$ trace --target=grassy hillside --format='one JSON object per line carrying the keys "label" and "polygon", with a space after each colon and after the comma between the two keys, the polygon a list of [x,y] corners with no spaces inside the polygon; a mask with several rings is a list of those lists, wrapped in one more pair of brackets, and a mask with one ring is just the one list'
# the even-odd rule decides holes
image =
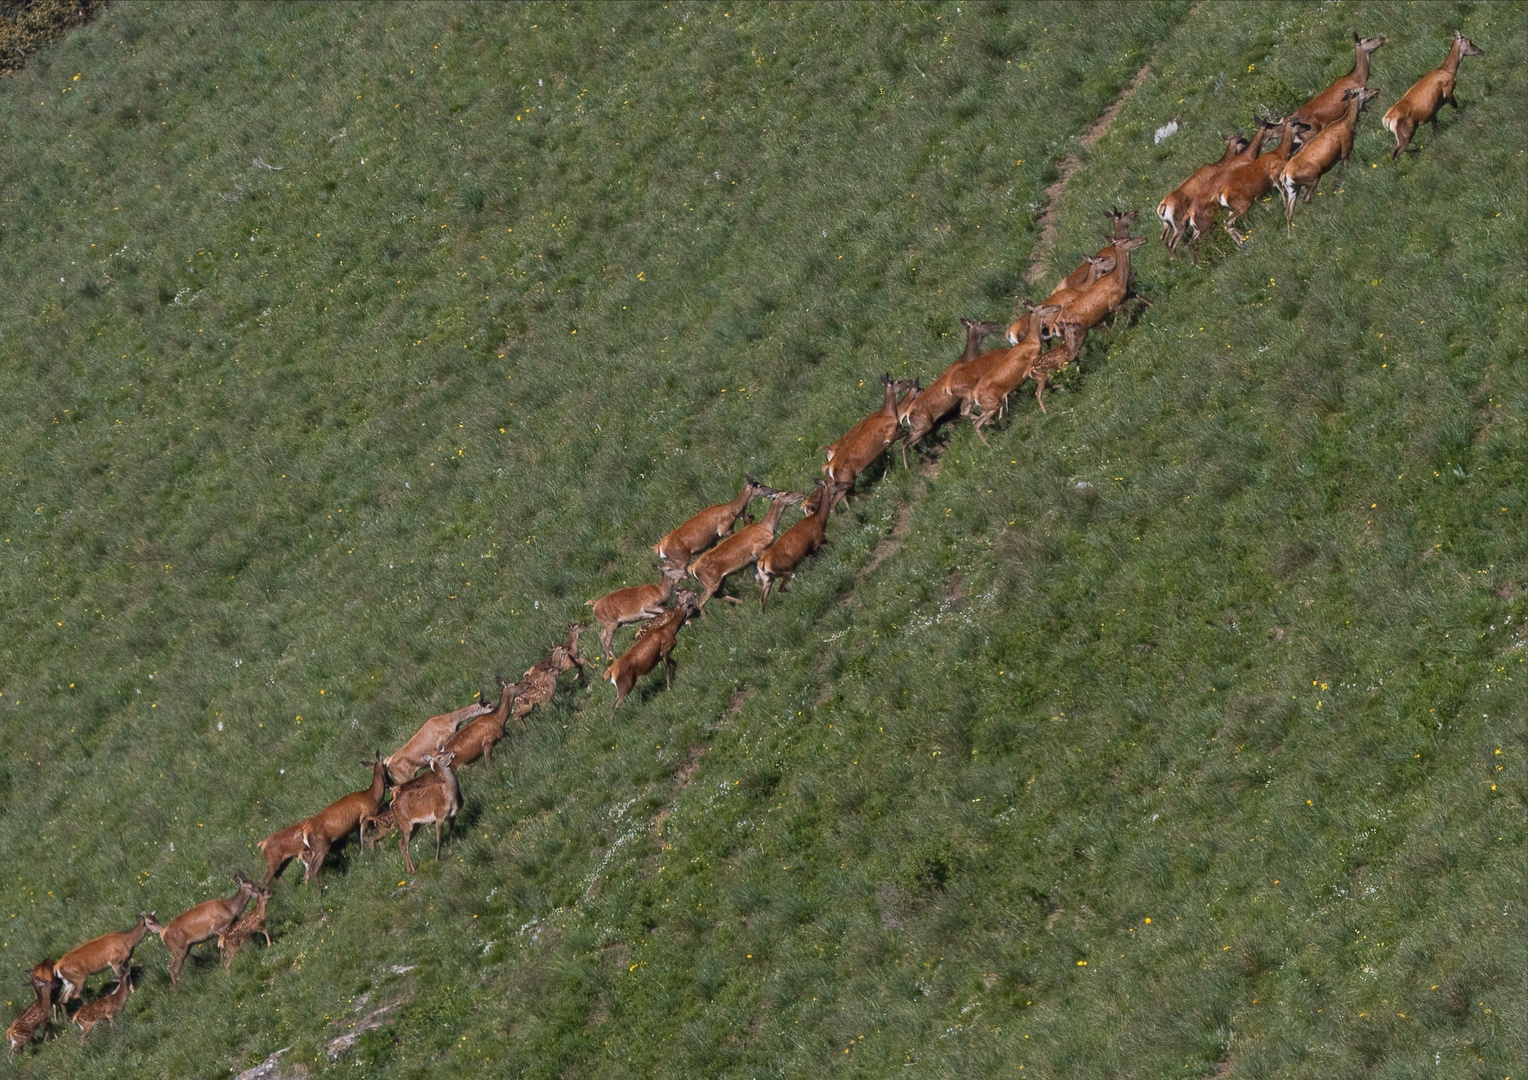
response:
{"label": "grassy hillside", "polygon": [[[650,680],[612,720],[608,685],[573,687],[461,781],[467,804],[447,858],[405,878],[395,846],[336,861],[321,892],[282,882],[271,906],[274,947],[248,947],[227,977],[207,958],[172,993],[158,942],[140,947],[143,980],[118,1027],[18,1054],[22,1075],[229,1075],[289,1046],[286,1062],[371,1076],[1249,1075],[1517,1076],[1524,1042],[1524,336],[1523,205],[1523,5],[312,6],[119,4],[0,84],[0,350],[10,422],[0,432],[0,808],[0,966],[16,1009],[29,965],[154,907],[163,917],[230,887],[260,837],[366,781],[358,760],[534,661],[592,596],[649,577],[652,539],[753,472],[778,487],[808,485],[825,444],[876,404],[881,371],[934,376],[960,349],[958,317],[1006,317],[1021,299],[1047,188],[1068,151],[1084,162],[1054,209],[1056,273],[1097,247],[1105,206],[1150,207],[1258,108],[1283,112],[1350,66],[1352,30],[1385,34],[1355,155],[1285,234],[1274,204],[1253,210],[1245,249],[1220,234],[1172,262],[1154,241],[1135,261],[1148,308],[1132,326],[1097,335],[1042,417],[1026,393],[986,447],[963,428],[943,439],[937,469],[891,470],[830,527],[830,546],[761,617],[748,581],[681,636],[675,689]],[[1378,115],[1444,52],[1455,24],[1488,53],[1461,68],[1460,103],[1394,167]],[[1077,139],[1153,55],[1157,60],[1101,141]],[[374,1023],[331,1062],[327,1042]]]}

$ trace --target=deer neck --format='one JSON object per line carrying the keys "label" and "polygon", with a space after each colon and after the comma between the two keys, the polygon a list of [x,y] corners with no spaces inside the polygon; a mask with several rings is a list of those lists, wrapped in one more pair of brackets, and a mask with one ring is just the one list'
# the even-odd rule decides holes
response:
{"label": "deer neck", "polygon": [[509,693],[507,686],[501,686],[501,695],[492,718],[498,723],[502,725],[507,717],[513,698]]}
{"label": "deer neck", "polygon": [[1292,118],[1286,120],[1280,130],[1280,144],[1272,153],[1280,160],[1288,162],[1293,150],[1294,127]]}
{"label": "deer neck", "polygon": [[1041,341],[1043,319],[1036,312],[1030,312],[1028,332],[1023,340],[1022,344],[1029,346],[1038,347]]}
{"label": "deer neck", "polygon": [[376,763],[373,767],[373,780],[367,791],[368,798],[375,805],[379,805],[385,791],[386,768],[382,763]]}
{"label": "deer neck", "polygon": [[230,903],[232,910],[232,919],[236,919],[242,914],[252,895],[253,891],[248,882],[240,886],[239,891],[231,898]]}
{"label": "deer neck", "polygon": [[666,603],[671,596],[677,584],[678,579],[668,574],[664,574],[658,588],[658,597],[659,603]]}
{"label": "deer neck", "polygon": [[885,400],[882,411],[886,414],[894,418],[897,404],[898,386],[894,381],[886,385],[885,392]]}
{"label": "deer neck", "polygon": [[961,361],[967,362],[976,358],[979,354],[980,345],[983,335],[976,327],[968,328],[965,348],[960,358]]}
{"label": "deer neck", "polygon": [[1456,38],[1445,61],[1441,67],[1451,75],[1457,75],[1458,68],[1463,56],[1463,39]]}
{"label": "deer neck", "polygon": [[1360,87],[1365,86],[1369,71],[1371,51],[1360,47],[1355,48],[1355,65],[1348,77]]}
{"label": "deer neck", "polygon": [[753,497],[753,491],[751,485],[746,485],[736,498],[726,505],[734,520],[746,510]]}
{"label": "deer neck", "polygon": [[780,519],[783,514],[786,504],[785,499],[777,499],[771,506],[763,522],[766,532],[771,535],[776,531]]}
{"label": "deer neck", "polygon": [[1127,289],[1129,285],[1131,273],[1131,251],[1126,247],[1121,246],[1117,249],[1116,266],[1113,272],[1119,281],[1124,282]]}
{"label": "deer neck", "polygon": [[137,924],[132,930],[128,932],[127,941],[129,947],[129,951],[136,948],[146,935],[148,929],[146,921],[141,916]]}

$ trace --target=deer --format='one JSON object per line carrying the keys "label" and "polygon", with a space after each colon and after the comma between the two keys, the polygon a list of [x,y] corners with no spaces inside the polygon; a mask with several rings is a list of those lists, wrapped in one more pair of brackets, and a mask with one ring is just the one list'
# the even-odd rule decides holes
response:
{"label": "deer", "polygon": [[[1048,304],[1032,308],[1029,319],[1029,331],[1025,339],[1012,349],[976,386],[962,408],[963,414],[972,416],[975,429],[986,446],[988,442],[981,428],[1000,417],[1006,409],[1008,395],[1026,379],[1041,353],[1041,333],[1046,321],[1064,309],[1059,305]],[[980,417],[973,415],[976,410],[980,411]]]}
{"label": "deer", "polygon": [[[689,574],[702,584],[703,591],[698,603],[698,610],[703,613],[707,601],[714,596],[726,577],[754,562],[773,540],[781,517],[786,507],[801,502],[805,495],[793,493],[778,492],[770,496],[771,506],[763,521],[741,529],[698,558],[689,569]],[[732,597],[723,597],[736,604],[742,601]]]}
{"label": "deer", "polygon": [[1131,253],[1148,241],[1143,236],[1116,241],[1117,261],[1115,270],[1097,282],[1085,293],[1052,317],[1052,336],[1065,333],[1061,328],[1068,324],[1076,327],[1077,331],[1071,347],[1073,360],[1078,357],[1089,330],[1122,304],[1128,294],[1128,284],[1131,274]]}
{"label": "deer", "polygon": [[1007,352],[1002,349],[978,355],[982,339],[1002,328],[996,323],[974,321],[962,318],[961,322],[967,333],[965,349],[960,357],[948,366],[928,388],[898,406],[898,421],[906,430],[903,436],[901,449],[904,468],[908,467],[907,452],[909,446],[916,446],[946,416],[959,404],[962,395],[991,363],[993,359]]}
{"label": "deer", "polygon": [[300,857],[305,867],[304,881],[316,883],[324,861],[332,847],[358,828],[363,818],[377,813],[386,789],[387,767],[378,750],[373,762],[360,762],[372,768],[372,781],[368,788],[348,794],[307,819],[302,830],[303,851]]}
{"label": "deer", "polygon": [[1212,179],[1193,199],[1186,221],[1191,243],[1196,243],[1209,229],[1219,209],[1219,194],[1228,181],[1242,169],[1255,169],[1258,158],[1278,127],[1278,123],[1265,119],[1258,119],[1253,137],[1243,149],[1226,162]]}
{"label": "deer", "polygon": [[524,674],[522,682],[523,688],[517,695],[514,714],[516,719],[523,724],[525,717],[537,706],[545,706],[554,696],[558,678],[561,673],[576,667],[580,678],[587,663],[580,657],[578,645],[581,634],[588,628],[585,624],[573,623],[568,625],[568,635],[564,642],[553,647],[549,655],[531,666]]}
{"label": "deer", "polygon": [[443,827],[451,822],[459,811],[462,804],[459,787],[453,766],[454,756],[442,744],[429,759],[431,772],[400,788],[395,794],[391,808],[401,833],[399,844],[408,874],[417,873],[408,847],[415,825],[434,823],[437,837],[436,859],[439,859]]}
{"label": "deer", "polygon": [[1396,138],[1396,144],[1392,154],[1392,163],[1406,149],[1417,128],[1430,120],[1435,134],[1438,128],[1437,114],[1445,102],[1458,111],[1459,106],[1453,95],[1459,65],[1464,56],[1484,56],[1485,52],[1473,44],[1456,29],[1453,33],[1453,43],[1443,64],[1425,75],[1406,92],[1382,117],[1382,126]]}
{"label": "deer", "polygon": [[[503,737],[511,705],[528,686],[525,682],[510,683],[498,677],[501,696],[497,707],[493,713],[478,718],[457,731],[445,745],[445,750],[453,754],[455,767],[460,768],[482,757],[491,766],[491,749]],[[363,830],[366,818],[362,823]]]}
{"label": "deer", "polygon": [[601,627],[599,638],[604,655],[612,655],[613,638],[620,626],[654,617],[663,610],[678,582],[687,575],[684,565],[672,563],[656,563],[653,567],[661,572],[661,584],[634,586],[615,590],[598,599],[585,601]]}
{"label": "deer", "polygon": [[1346,91],[1345,98],[1348,110],[1344,117],[1328,125],[1302,145],[1280,172],[1277,182],[1283,193],[1288,228],[1292,231],[1292,217],[1296,194],[1303,188],[1302,201],[1310,201],[1323,174],[1339,161],[1345,163],[1352,149],[1357,116],[1364,105],[1380,91],[1357,88]]}
{"label": "deer", "polygon": [[686,565],[732,530],[737,520],[743,516],[754,499],[771,494],[773,490],[749,476],[745,476],[745,484],[739,495],[732,501],[711,506],[693,516],[661,539],[653,548],[661,561],[678,565]]}
{"label": "deer", "polygon": [[104,1020],[114,1024],[116,1018],[122,1011],[132,988],[132,971],[129,963],[118,977],[118,984],[112,991],[81,1005],[76,1011],[71,1021],[81,1028],[80,1042],[82,1046],[93,1027]]}
{"label": "deer", "polygon": [[1341,120],[1346,112],[1347,91],[1365,89],[1369,71],[1371,54],[1387,42],[1383,36],[1364,38],[1354,32],[1355,63],[1351,71],[1335,81],[1298,109],[1293,115],[1309,129],[1303,138],[1308,141],[1326,127]]}
{"label": "deer", "polygon": [[1185,228],[1190,207],[1201,192],[1212,185],[1222,169],[1231,163],[1237,154],[1247,146],[1248,140],[1236,133],[1223,135],[1225,150],[1221,159],[1198,169],[1177,188],[1160,201],[1155,211],[1164,224],[1159,240],[1168,248],[1170,254],[1174,251]]}
{"label": "deer", "polygon": [[755,564],[756,577],[761,586],[760,611],[764,611],[771,584],[778,582],[777,592],[783,593],[800,563],[820,549],[825,540],[825,528],[836,502],[843,497],[849,485],[817,479],[818,489],[801,504],[805,515],[777,538],[758,557]]}
{"label": "deer", "polygon": [[57,997],[62,992],[62,983],[56,971],[56,962],[51,959],[46,958],[33,967],[30,973],[30,982],[35,992],[45,986],[51,987],[52,993],[53,1010],[62,1015],[66,1012]]}
{"label": "deer", "polygon": [[391,804],[387,808],[379,810],[377,814],[363,819],[361,826],[361,841],[371,850],[375,849],[376,844],[396,830],[397,822]]}
{"label": "deer", "polygon": [[1036,398],[1042,413],[1047,413],[1043,401],[1043,393],[1047,386],[1049,377],[1065,367],[1080,351],[1082,339],[1085,335],[1085,331],[1080,331],[1076,323],[1063,323],[1061,327],[1064,345],[1047,351],[1038,357],[1030,371],[1036,383]]}
{"label": "deer", "polygon": [[[1097,256],[1085,256],[1083,265],[1072,275],[1062,281],[1042,303],[1047,305],[1062,306],[1079,297],[1099,279],[1111,273],[1117,265],[1117,258],[1112,243]],[[1025,302],[1026,313],[1009,326],[1006,337],[1011,347],[1017,347],[1028,335],[1033,304]]]}
{"label": "deer", "polygon": [[[1129,229],[1138,215],[1137,211],[1123,212],[1115,209],[1104,212],[1112,224],[1111,242],[1091,257],[1085,257],[1083,264],[1062,280],[1042,303],[1064,305],[1083,293],[1099,278],[1113,270],[1117,253],[1113,243],[1129,237]],[[1010,345],[1017,345],[1027,333],[1027,314],[1010,326],[1007,337]],[[1127,283],[1127,298],[1136,296]],[[1149,307],[1150,302],[1140,298]]]}
{"label": "deer", "polygon": [[400,784],[413,777],[423,763],[423,759],[439,744],[449,738],[463,723],[493,711],[493,707],[480,692],[477,701],[460,709],[428,719],[402,747],[384,760],[393,783]]}
{"label": "deer", "polygon": [[1227,208],[1228,216],[1222,227],[1239,246],[1248,238],[1235,230],[1235,223],[1272,188],[1279,174],[1293,153],[1296,129],[1304,126],[1293,114],[1283,119],[1269,134],[1277,134],[1279,141],[1276,149],[1264,151],[1252,161],[1239,161],[1222,179],[1214,196],[1220,206]]}
{"label": "deer", "polygon": [[123,969],[130,961],[133,952],[149,931],[148,923],[153,914],[141,914],[135,926],[125,931],[108,933],[79,946],[62,956],[55,965],[55,973],[62,986],[62,993],[58,1001],[61,1006],[80,997],[87,979],[97,972],[110,968],[114,976],[120,977]]}
{"label": "deer", "polygon": [[299,857],[303,852],[302,832],[307,823],[306,818],[296,824],[280,829],[258,842],[257,846],[260,850],[267,863],[268,871],[263,884],[269,886],[291,859]]}
{"label": "deer", "polygon": [[616,687],[617,694],[612,711],[612,718],[634,687],[638,679],[652,671],[660,661],[665,665],[666,686],[671,688],[673,675],[678,669],[671,655],[677,639],[677,633],[696,610],[694,593],[681,589],[677,594],[675,606],[643,625],[634,644],[607,668],[604,678]]}
{"label": "deer", "polygon": [[215,898],[196,905],[180,914],[167,925],[160,925],[151,913],[147,916],[149,930],[158,933],[171,955],[169,970],[172,986],[177,985],[179,973],[190,950],[193,946],[224,933],[241,915],[258,884],[237,870],[233,877],[239,887],[233,896],[226,898]]}
{"label": "deer", "polygon": [[266,929],[266,910],[268,902],[273,894],[272,890],[264,886],[256,886],[252,892],[253,903],[247,906],[229,928],[217,936],[217,945],[225,971],[230,970],[233,961],[245,942],[258,934],[264,937],[268,948],[272,944]]}
{"label": "deer", "polygon": [[21,1047],[29,1043],[37,1031],[46,1027],[54,1007],[55,983],[51,980],[39,980],[34,977],[32,983],[35,999],[8,1027],[9,1060],[13,1061],[16,1053]]}
{"label": "deer", "polygon": [[[901,407],[909,408],[921,391],[917,380],[893,380],[888,373],[880,378],[886,393],[883,407],[863,419],[826,449],[827,461],[822,468],[830,480],[846,482],[851,487],[859,472],[878,459],[901,433],[898,417]],[[901,399],[904,392],[910,393],[910,400]]]}

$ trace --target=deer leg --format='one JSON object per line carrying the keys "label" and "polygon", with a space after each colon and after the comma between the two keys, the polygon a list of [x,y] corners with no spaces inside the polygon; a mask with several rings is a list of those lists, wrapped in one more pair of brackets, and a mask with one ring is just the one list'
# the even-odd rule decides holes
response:
{"label": "deer leg", "polygon": [[1047,412],[1043,403],[1043,393],[1046,386],[1046,380],[1042,377],[1038,382],[1037,386],[1036,397],[1043,414]]}
{"label": "deer leg", "polygon": [[443,824],[441,820],[437,818],[435,825],[437,836],[437,846],[435,858],[438,863],[440,855],[442,836],[442,828]]}
{"label": "deer leg", "polygon": [[413,828],[413,822],[400,822],[400,840],[399,844],[404,860],[406,871],[411,874],[416,872],[410,856],[408,844]]}
{"label": "deer leg", "polygon": [[672,679],[677,671],[677,664],[672,659],[671,655],[665,655],[664,659],[666,678],[666,687],[671,688],[672,684]]}

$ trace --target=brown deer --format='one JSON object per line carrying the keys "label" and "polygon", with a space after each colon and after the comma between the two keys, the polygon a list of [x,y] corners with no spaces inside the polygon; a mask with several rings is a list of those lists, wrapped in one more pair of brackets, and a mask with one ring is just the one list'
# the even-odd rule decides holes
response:
{"label": "brown deer", "polygon": [[372,781],[368,788],[348,794],[307,819],[302,831],[304,849],[300,857],[305,867],[304,881],[316,882],[324,861],[332,847],[359,828],[363,818],[377,813],[386,789],[387,768],[378,751],[373,762],[361,762],[372,767]]}
{"label": "brown deer", "polygon": [[179,973],[189,952],[192,947],[226,932],[242,913],[257,885],[239,870],[233,876],[239,887],[233,896],[226,898],[215,898],[196,905],[182,913],[166,925],[160,925],[150,912],[146,917],[149,929],[160,936],[171,955],[169,970],[172,986],[177,984]]}
{"label": "brown deer", "polygon": [[760,610],[763,612],[772,583],[778,582],[777,592],[783,593],[800,563],[819,549],[825,541],[825,528],[836,502],[846,493],[848,485],[819,479],[815,481],[819,488],[801,505],[806,515],[777,538],[758,556],[755,566],[756,576],[761,586]]}
{"label": "brown deer", "polygon": [[377,843],[397,829],[396,817],[390,804],[387,808],[379,810],[377,814],[363,819],[361,826],[361,840],[370,850],[374,850]]}
{"label": "brown deer", "polygon": [[670,687],[677,667],[671,655],[676,643],[678,631],[695,612],[695,594],[687,590],[679,590],[674,607],[643,625],[635,643],[608,667],[603,675],[617,690],[612,716],[633,689],[638,679],[652,671],[661,662],[665,665],[666,686]]}
{"label": "brown deer", "polygon": [[667,563],[686,565],[697,555],[710,547],[731,530],[738,519],[743,516],[753,499],[771,494],[772,489],[746,475],[744,488],[732,502],[714,505],[693,516],[654,545],[654,550],[660,559]]}
{"label": "brown deer", "polygon": [[[1006,409],[1008,395],[1025,380],[1041,354],[1041,333],[1046,321],[1064,309],[1059,306],[1046,304],[1032,309],[1030,315],[1029,332],[1025,339],[1016,346],[978,383],[962,408],[963,414],[972,416],[977,433],[986,446],[987,440],[981,428],[1000,417]],[[979,410],[980,417],[973,415]]]}
{"label": "brown deer", "polygon": [[1134,237],[1115,242],[1117,257],[1115,270],[1097,282],[1083,295],[1067,305],[1052,318],[1051,334],[1064,333],[1060,328],[1066,325],[1075,326],[1078,332],[1075,338],[1072,359],[1076,359],[1087,336],[1088,331],[1121,305],[1129,293],[1128,284],[1131,274],[1131,253],[1148,241],[1143,237]]}
{"label": "brown deer", "polygon": [[1047,386],[1049,377],[1067,366],[1081,350],[1081,339],[1086,335],[1073,323],[1064,323],[1061,327],[1064,344],[1040,354],[1029,372],[1036,381],[1036,397],[1043,414],[1046,411],[1043,401],[1043,394]]}
{"label": "brown deer", "polygon": [[[992,322],[979,322],[961,318],[967,335],[964,353],[940,374],[930,386],[898,407],[898,421],[906,429],[901,448],[903,464],[906,468],[908,446],[916,446],[960,403],[961,395],[954,387],[966,389],[969,381],[965,376],[970,372],[971,366],[984,358],[979,354],[980,342],[987,336],[1000,329],[1000,325]],[[999,349],[985,354],[988,358],[1002,355],[1006,350]],[[808,511],[810,518],[816,514]]]}
{"label": "brown deer", "polygon": [[517,695],[514,711],[515,718],[523,723],[525,717],[537,706],[545,707],[554,697],[559,676],[570,669],[577,668],[580,679],[587,663],[579,654],[579,638],[587,628],[586,624],[574,623],[568,625],[568,635],[564,642],[554,647],[546,657],[532,665],[524,674],[521,684],[523,688]]}
{"label": "brown deer", "polygon": [[1258,119],[1253,137],[1243,149],[1226,162],[1212,179],[1195,197],[1190,207],[1186,221],[1190,242],[1196,242],[1207,232],[1220,208],[1219,195],[1224,186],[1240,170],[1256,168],[1259,155],[1278,127],[1277,123],[1264,119]]}
{"label": "brown deer", "polygon": [[436,859],[439,859],[443,827],[449,824],[460,810],[462,803],[451,753],[442,746],[429,759],[431,772],[400,788],[395,794],[391,808],[401,833],[399,845],[408,874],[417,872],[409,853],[409,841],[416,825],[435,823],[437,839]]}
{"label": "brown deer", "polygon": [[1240,160],[1222,177],[1214,196],[1217,203],[1229,211],[1223,228],[1239,246],[1248,238],[1235,230],[1235,223],[1272,188],[1277,177],[1293,152],[1296,130],[1304,125],[1292,114],[1263,133],[1265,141],[1277,136],[1279,145],[1273,150],[1264,150],[1253,160]]}
{"label": "brown deer", "polygon": [[480,692],[476,701],[470,705],[427,719],[404,745],[383,761],[394,784],[400,784],[413,777],[424,764],[424,759],[443,741],[447,739],[464,723],[493,711],[494,707]]}
{"label": "brown deer", "polygon": [[255,886],[252,896],[253,903],[249,904],[229,928],[217,937],[217,945],[225,971],[229,970],[233,961],[245,942],[258,934],[264,937],[268,948],[272,944],[266,929],[266,910],[268,902],[273,894],[271,889],[263,886]]}
{"label": "brown deer", "polygon": [[[804,496],[800,494],[778,492],[770,496],[771,506],[763,521],[741,529],[698,558],[688,570],[704,588],[697,609],[703,612],[706,603],[717,591],[726,577],[752,563],[769,545],[773,539],[781,516],[787,506],[801,502]],[[735,604],[741,602],[737,598],[724,597]]]}
{"label": "brown deer", "polygon": [[909,392],[914,401],[921,392],[916,380],[893,380],[888,373],[881,378],[885,391],[885,401],[882,408],[864,418],[831,445],[825,448],[828,460],[822,468],[830,480],[844,482],[851,487],[858,473],[878,459],[901,433],[898,420],[899,412],[911,407],[912,401],[902,400],[903,392]]}
{"label": "brown deer", "polygon": [[[1117,254],[1113,243],[1129,237],[1129,229],[1138,215],[1137,211],[1123,212],[1116,209],[1104,212],[1111,222],[1113,231],[1110,243],[1091,257],[1085,257],[1083,264],[1062,280],[1041,303],[1064,305],[1084,293],[1098,278],[1113,271]],[[1027,313],[1009,328],[1008,339],[1011,345],[1017,345],[1027,334]]]}
{"label": "brown deer", "polygon": [[1348,90],[1364,90],[1369,72],[1371,54],[1386,43],[1385,37],[1362,38],[1355,32],[1353,36],[1355,55],[1354,67],[1348,74],[1336,80],[1298,109],[1294,115],[1308,130],[1303,138],[1307,140],[1315,136],[1325,127],[1342,119],[1345,114]]}
{"label": "brown deer", "polygon": [[593,616],[600,625],[600,642],[604,655],[611,655],[614,635],[621,625],[654,617],[662,611],[678,582],[686,576],[685,565],[672,563],[658,563],[653,566],[662,573],[661,585],[640,585],[615,590],[596,600],[586,601],[586,605],[593,607]]}
{"label": "brown deer", "polygon": [[86,981],[92,974],[110,968],[114,976],[120,977],[123,969],[129,962],[133,952],[149,930],[148,924],[151,914],[141,915],[134,927],[126,931],[108,933],[79,946],[62,956],[55,966],[55,972],[62,985],[62,994],[59,999],[60,1005],[80,998]]}
{"label": "brown deer", "polygon": [[1160,237],[1170,253],[1174,251],[1186,226],[1188,213],[1196,198],[1214,183],[1221,170],[1232,162],[1236,155],[1247,146],[1248,140],[1236,133],[1223,135],[1225,150],[1221,159],[1198,169],[1177,188],[1160,201],[1155,211],[1164,224]]}
{"label": "brown deer", "polygon": [[37,1031],[46,1027],[54,1007],[55,983],[51,980],[39,980],[34,977],[32,983],[35,999],[8,1027],[9,1060],[13,1061],[16,1052],[30,1041]]}
{"label": "brown deer", "polygon": [[491,766],[491,750],[503,736],[511,705],[528,685],[525,681],[511,684],[499,677],[498,682],[501,694],[498,705],[494,712],[473,721],[457,731],[445,745],[445,750],[454,756],[454,767],[461,768],[481,757]]}
{"label": "brown deer", "polygon": [[493,711],[493,707],[480,692],[477,702],[452,712],[431,718],[397,751],[384,760],[393,783],[400,784],[413,777],[423,763],[423,759],[453,734],[465,722]]}
{"label": "brown deer", "polygon": [[1302,200],[1309,203],[1323,174],[1339,161],[1345,163],[1352,149],[1357,116],[1364,105],[1380,92],[1359,88],[1346,91],[1347,112],[1345,116],[1329,124],[1302,145],[1280,172],[1277,182],[1284,195],[1287,226],[1292,230],[1292,217],[1296,194],[1303,188]]}
{"label": "brown deer", "polygon": [[267,863],[268,871],[263,884],[270,885],[290,860],[301,855],[303,849],[302,840],[302,830],[306,824],[305,820],[274,832],[256,844]]}
{"label": "brown deer", "polygon": [[1417,128],[1423,123],[1431,121],[1434,133],[1438,130],[1437,115],[1445,101],[1458,112],[1459,106],[1453,95],[1459,64],[1464,56],[1485,56],[1484,51],[1473,44],[1456,29],[1453,33],[1454,41],[1443,64],[1425,75],[1406,92],[1383,116],[1381,125],[1395,137],[1396,144],[1391,156],[1393,162],[1406,149]]}
{"label": "brown deer", "polygon": [[119,976],[117,986],[111,991],[81,1005],[76,1011],[71,1021],[81,1028],[80,1043],[82,1046],[90,1031],[103,1020],[113,1023],[121,1012],[132,989],[132,973],[130,964],[126,964]]}
{"label": "brown deer", "polygon": [[[1101,254],[1093,256],[1085,256],[1083,264],[1075,273],[1062,281],[1042,303],[1046,305],[1063,306],[1084,294],[1096,281],[1112,272],[1118,263],[1112,242]],[[1031,316],[1029,312],[1035,306],[1025,301],[1026,313],[1009,326],[1006,336],[1010,346],[1015,347],[1026,338],[1029,332]],[[969,399],[969,391],[965,396]]]}
{"label": "brown deer", "polygon": [[50,986],[52,990],[53,1009],[61,1015],[66,1013],[58,997],[62,990],[62,983],[56,971],[56,962],[46,958],[34,966],[30,974],[30,982],[35,992],[45,986]]}

